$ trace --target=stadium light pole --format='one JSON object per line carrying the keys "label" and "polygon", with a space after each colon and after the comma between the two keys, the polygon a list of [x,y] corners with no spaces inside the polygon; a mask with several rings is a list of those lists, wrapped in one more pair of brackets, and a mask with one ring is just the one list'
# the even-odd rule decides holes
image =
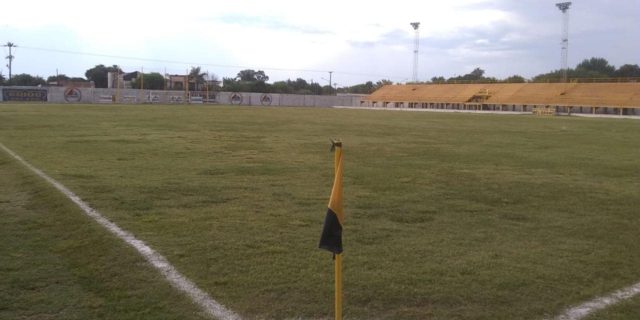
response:
{"label": "stadium light pole", "polygon": [[561,65],[563,80],[563,82],[567,83],[568,56],[568,42],[569,16],[568,11],[572,2],[563,2],[561,3],[556,3],[556,7],[562,12],[563,16],[561,46]]}
{"label": "stadium light pole", "polygon": [[414,31],[415,29],[414,50],[413,68],[412,73],[412,79],[413,83],[418,82],[418,67],[419,45],[419,28],[420,22],[413,22],[409,24],[413,27]]}

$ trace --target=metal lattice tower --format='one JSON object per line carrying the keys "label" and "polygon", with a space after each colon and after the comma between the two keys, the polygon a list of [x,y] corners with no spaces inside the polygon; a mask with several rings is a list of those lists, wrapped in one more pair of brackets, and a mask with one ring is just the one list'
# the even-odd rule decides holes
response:
{"label": "metal lattice tower", "polygon": [[561,67],[563,78],[563,82],[567,82],[568,58],[568,49],[569,43],[568,39],[569,27],[569,15],[568,11],[572,2],[568,2],[556,3],[556,5],[560,11],[561,9],[563,16],[562,30],[561,47]]}
{"label": "metal lattice tower", "polygon": [[414,50],[414,56],[412,74],[412,81],[414,82],[418,82],[418,68],[419,46],[419,28],[420,22],[413,22],[409,24],[413,27],[414,31],[415,29]]}

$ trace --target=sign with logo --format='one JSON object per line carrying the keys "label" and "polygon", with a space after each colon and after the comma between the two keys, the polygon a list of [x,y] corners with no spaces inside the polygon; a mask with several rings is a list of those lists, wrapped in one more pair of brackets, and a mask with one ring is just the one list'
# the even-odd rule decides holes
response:
{"label": "sign with logo", "polygon": [[47,102],[48,90],[46,89],[23,89],[7,88],[3,88],[2,91],[3,101],[42,101]]}
{"label": "sign with logo", "polygon": [[242,103],[243,98],[241,94],[239,93],[234,93],[230,96],[230,100],[231,104],[236,105],[238,105]]}
{"label": "sign with logo", "polygon": [[69,87],[71,88],[66,88],[64,92],[64,97],[65,101],[70,102],[80,102],[82,95],[81,91],[77,88],[73,87]]}
{"label": "sign with logo", "polygon": [[183,101],[183,96],[170,96],[169,99],[169,103],[182,103]]}
{"label": "sign with logo", "polygon": [[147,102],[154,103],[158,103],[162,100],[161,99],[159,95],[154,95],[150,93],[149,94],[147,97]]}
{"label": "sign with logo", "polygon": [[271,105],[272,101],[272,98],[270,94],[263,94],[260,99],[261,104],[267,106]]}
{"label": "sign with logo", "polygon": [[214,93],[208,93],[208,95],[204,101],[206,103],[216,103],[217,101],[217,95]]}
{"label": "sign with logo", "polygon": [[98,103],[115,103],[115,95],[100,95],[97,100]]}

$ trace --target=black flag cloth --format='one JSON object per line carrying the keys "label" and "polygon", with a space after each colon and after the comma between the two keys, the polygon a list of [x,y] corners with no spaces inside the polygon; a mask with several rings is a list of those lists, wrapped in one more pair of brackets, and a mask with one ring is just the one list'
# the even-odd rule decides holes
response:
{"label": "black flag cloth", "polygon": [[342,182],[342,173],[343,169],[342,162],[342,142],[333,142],[333,147],[335,152],[334,159],[334,170],[335,174],[333,186],[326,215],[319,245],[320,248],[333,252],[335,254],[339,254],[343,252],[342,241],[342,233],[344,218],[342,196],[343,191]]}

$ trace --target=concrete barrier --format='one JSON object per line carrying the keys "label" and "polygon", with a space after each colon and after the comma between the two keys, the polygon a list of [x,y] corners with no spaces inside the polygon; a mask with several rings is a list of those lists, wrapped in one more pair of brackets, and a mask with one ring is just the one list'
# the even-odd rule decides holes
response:
{"label": "concrete barrier", "polygon": [[217,104],[251,106],[298,106],[317,107],[350,106],[356,107],[361,105],[362,95],[345,95],[331,96],[266,93],[242,92],[223,92],[209,93],[210,98],[206,98],[206,93],[198,93],[188,94],[184,91],[173,91],[101,88],[40,87],[0,87],[0,91],[4,88],[30,90],[46,90],[48,103],[81,103],[90,104],[94,103],[101,104],[115,103],[124,104],[182,104],[190,102],[196,104]]}

